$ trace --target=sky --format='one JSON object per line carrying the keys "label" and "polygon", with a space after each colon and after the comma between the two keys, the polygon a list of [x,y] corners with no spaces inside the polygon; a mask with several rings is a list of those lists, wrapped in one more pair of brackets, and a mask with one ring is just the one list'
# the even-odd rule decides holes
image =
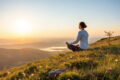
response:
{"label": "sky", "polygon": [[80,21],[84,21],[87,25],[88,26],[86,29],[89,33],[90,37],[103,37],[105,36],[104,31],[113,31],[114,33],[114,35],[120,35],[120,0],[0,0],[0,38],[6,38],[25,37],[29,37],[48,38],[71,38],[76,36],[79,30],[78,27],[78,25]]}

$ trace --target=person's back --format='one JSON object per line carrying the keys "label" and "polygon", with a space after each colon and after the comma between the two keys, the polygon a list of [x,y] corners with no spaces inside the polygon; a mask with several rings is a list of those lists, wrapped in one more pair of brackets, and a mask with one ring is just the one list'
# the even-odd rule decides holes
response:
{"label": "person's back", "polygon": [[[86,28],[87,27],[85,23],[84,22],[80,22],[79,27],[80,31],[78,32],[77,39],[75,41],[68,43],[67,41],[66,43],[69,49],[71,49],[73,51],[78,51],[85,50],[89,48],[88,39],[88,35],[89,37],[88,32],[83,28]],[[77,46],[73,44],[78,44],[76,43],[80,42],[80,44],[81,45]]]}
{"label": "person's back", "polygon": [[88,49],[89,48],[88,41],[88,32],[85,30],[81,30],[80,33],[81,34],[80,45],[79,47],[82,49]]}

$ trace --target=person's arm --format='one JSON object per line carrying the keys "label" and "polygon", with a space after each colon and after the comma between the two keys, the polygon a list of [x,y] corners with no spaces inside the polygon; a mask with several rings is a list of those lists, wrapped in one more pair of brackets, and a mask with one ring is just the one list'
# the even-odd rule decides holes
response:
{"label": "person's arm", "polygon": [[76,40],[72,42],[69,43],[71,44],[75,44],[79,42],[81,38],[81,33],[79,31],[76,39]]}

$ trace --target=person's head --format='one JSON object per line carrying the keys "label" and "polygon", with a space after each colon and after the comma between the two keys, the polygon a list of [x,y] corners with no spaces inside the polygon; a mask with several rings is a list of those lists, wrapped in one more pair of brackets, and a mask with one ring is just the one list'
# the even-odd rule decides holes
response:
{"label": "person's head", "polygon": [[84,23],[86,22],[80,22],[79,25],[79,29],[81,30],[85,30],[83,29],[87,27],[88,26]]}

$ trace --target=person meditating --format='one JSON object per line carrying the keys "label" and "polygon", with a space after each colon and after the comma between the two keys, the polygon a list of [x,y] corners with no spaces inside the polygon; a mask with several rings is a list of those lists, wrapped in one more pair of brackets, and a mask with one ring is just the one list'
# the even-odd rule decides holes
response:
{"label": "person meditating", "polygon": [[[71,42],[66,42],[68,48],[73,51],[81,51],[85,50],[89,48],[88,39],[89,34],[88,33],[85,29],[86,27],[87,29],[87,25],[83,22],[80,22],[79,25],[80,32],[79,30],[76,40]],[[80,44],[79,45],[76,43],[80,42]]]}

